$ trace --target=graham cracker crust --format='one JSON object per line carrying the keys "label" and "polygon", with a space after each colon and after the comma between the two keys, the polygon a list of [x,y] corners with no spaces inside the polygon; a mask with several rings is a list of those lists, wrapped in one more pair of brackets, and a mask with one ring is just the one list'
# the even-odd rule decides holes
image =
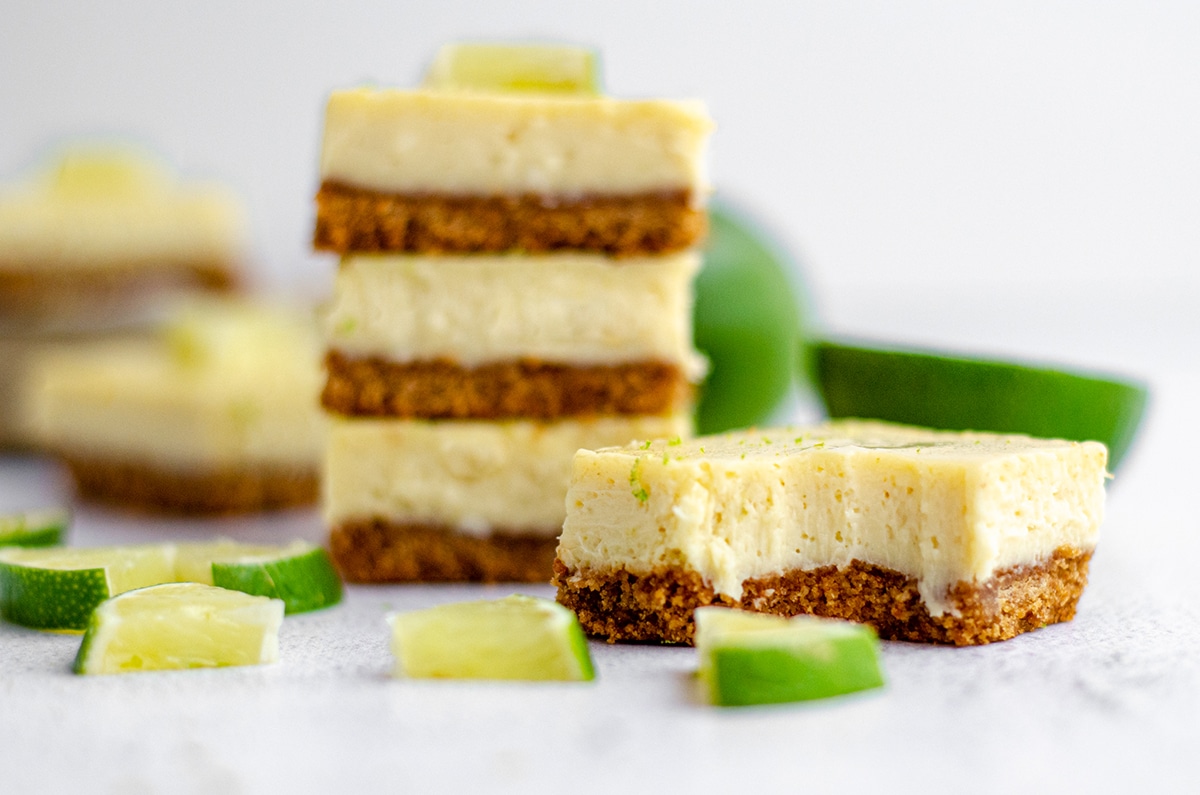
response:
{"label": "graham cracker crust", "polygon": [[227,292],[235,290],[238,284],[234,269],[223,264],[203,263],[164,265],[160,263],[128,264],[112,267],[82,268],[43,268],[31,269],[9,266],[0,261],[0,329],[12,324],[19,324],[27,332],[29,323],[99,318],[109,314],[118,317],[125,315],[131,307],[136,307],[161,295],[184,290]]}
{"label": "graham cracker crust", "polygon": [[378,519],[342,522],[331,530],[330,547],[332,558],[346,580],[360,583],[473,581],[480,582],[526,582],[547,583],[550,578],[557,545],[557,533],[545,536],[532,536],[500,531],[485,537],[468,535],[444,526],[415,523],[394,523]]}
{"label": "graham cracker crust", "polygon": [[316,502],[319,491],[319,475],[315,466],[310,468],[258,464],[184,472],[135,461],[82,457],[68,454],[63,457],[75,481],[78,494],[85,499],[150,513],[188,515],[222,515],[246,513],[308,505]]}
{"label": "graham cracker crust", "polygon": [[353,358],[332,350],[326,356],[327,379],[322,395],[322,405],[328,410],[345,415],[440,419],[551,419],[595,415],[663,415],[689,403],[692,389],[679,366],[665,362],[649,361],[595,366],[552,364],[526,359],[467,368],[445,359],[397,364],[378,357]]}
{"label": "graham cracker crust", "polygon": [[455,253],[512,251],[543,252],[566,249],[626,256],[667,253],[689,249],[703,237],[708,226],[705,211],[693,205],[691,191],[684,190],[610,196],[554,197],[531,194],[488,196],[457,196],[434,194],[386,194],[326,180],[316,196],[317,208],[314,248],[338,252],[386,252]]}
{"label": "graham cracker crust", "polygon": [[920,596],[916,579],[889,569],[855,560],[847,568],[826,567],[746,580],[740,602],[714,592],[698,573],[677,567],[660,568],[648,575],[636,576],[624,570],[570,572],[560,560],[553,562],[558,601],[576,612],[586,633],[612,641],[656,641],[685,644],[693,643],[692,611],[697,607],[714,604],[785,616],[806,614],[845,619],[874,626],[881,638],[963,646],[1006,640],[1024,632],[1072,619],[1086,582],[1091,553],[1062,546],[1043,564],[1003,569],[982,587],[961,581],[950,589],[947,599],[960,613],[932,616]]}

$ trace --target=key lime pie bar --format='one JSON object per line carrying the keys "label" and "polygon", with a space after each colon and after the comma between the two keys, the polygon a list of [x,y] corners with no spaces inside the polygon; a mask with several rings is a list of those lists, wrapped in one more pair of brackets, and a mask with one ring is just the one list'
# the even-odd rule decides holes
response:
{"label": "key lime pie bar", "polygon": [[1002,640],[1074,616],[1103,514],[1106,450],[1103,444],[935,431],[885,424],[846,421],[808,428],[784,428],[581,452],[575,458],[555,573],[559,601],[576,611],[588,633],[613,640],[657,640],[687,644],[693,637],[692,610],[701,605],[719,604],[784,615],[808,613],[872,624],[884,638],[965,645]]}
{"label": "key lime pie bar", "polygon": [[240,303],[197,303],[173,318],[162,337],[104,343],[50,354],[33,366],[29,398],[35,435],[41,444],[63,456],[83,497],[144,510],[184,513],[232,513],[284,507],[316,501],[324,422],[317,401],[320,384],[318,335],[310,318],[299,311]]}
{"label": "key lime pie bar", "polygon": [[195,288],[227,288],[234,283],[245,240],[241,206],[229,192],[215,185],[182,183],[154,158],[131,148],[78,147],[64,151],[46,174],[0,192],[0,330],[30,331],[30,323],[61,330],[121,315],[122,319],[166,293]]}
{"label": "key lime pie bar", "polygon": [[358,581],[457,580],[549,580],[572,458],[576,449],[689,435],[693,387],[705,370],[691,340],[692,283],[701,261],[693,247],[705,228],[703,153],[711,123],[697,103],[616,100],[597,95],[592,84],[592,55],[576,48],[463,46],[444,49],[422,90],[359,89],[334,93],[327,108],[315,246],[343,254],[325,323],[327,380],[321,401],[333,418],[326,464],[325,506],[334,556],[347,578]]}

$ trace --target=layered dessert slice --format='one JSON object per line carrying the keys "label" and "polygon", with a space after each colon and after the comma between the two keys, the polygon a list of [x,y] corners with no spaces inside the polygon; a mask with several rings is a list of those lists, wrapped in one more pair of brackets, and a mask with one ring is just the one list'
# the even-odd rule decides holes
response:
{"label": "layered dessert slice", "polygon": [[[545,77],[546,63],[525,63],[542,77],[535,81],[445,80],[446,69],[433,69],[426,87],[415,90],[366,88],[334,92],[327,106],[314,243],[318,249],[336,251],[483,252],[577,250],[625,256],[681,251],[696,245],[706,228],[704,205],[708,188],[703,158],[712,124],[702,104],[688,101],[624,100],[600,96],[571,80],[563,84]],[[461,49],[438,61],[465,63]],[[539,48],[509,48],[509,62],[518,54]]]}
{"label": "layered dessert slice", "polygon": [[571,457],[580,447],[627,443],[635,439],[678,438],[691,430],[690,415],[687,411],[669,416],[569,418],[549,422],[529,420],[475,421],[336,418],[331,421],[324,484],[324,514],[332,530],[330,551],[348,580],[363,582],[463,580],[502,581],[547,581],[564,516]]}
{"label": "layered dessert slice", "polygon": [[559,601],[575,610],[588,633],[613,640],[656,640],[687,644],[693,637],[692,611],[700,605],[719,604],[784,615],[808,613],[872,624],[884,638],[965,645],[1001,640],[1075,616],[1104,509],[1106,450],[1102,444],[934,431],[877,423],[842,422],[807,428],[785,428],[577,453],[554,572]]}
{"label": "layered dessert slice", "polygon": [[244,227],[241,206],[228,191],[214,185],[181,183],[164,167],[143,153],[126,149],[78,148],[65,151],[48,171],[25,184],[15,185],[0,194],[0,332],[27,333],[34,327],[58,331],[82,328],[118,316],[124,321],[164,294],[186,289],[226,289],[235,282],[244,244]]}
{"label": "layered dessert slice", "polygon": [[569,252],[543,255],[360,255],[343,258],[335,285],[335,295],[325,319],[328,380],[322,397],[326,409],[348,415],[466,419],[527,418],[549,419],[594,415],[664,415],[690,405],[692,386],[703,375],[704,363],[691,345],[692,280],[701,262],[696,252],[613,261],[600,255]]}
{"label": "layered dessert slice", "polygon": [[38,443],[64,457],[82,497],[143,510],[180,513],[236,513],[311,503],[317,499],[324,420],[316,400],[320,389],[319,350],[315,324],[301,312],[245,304],[205,303],[181,312],[159,337],[103,343],[49,354],[32,365],[27,398],[31,426]]}

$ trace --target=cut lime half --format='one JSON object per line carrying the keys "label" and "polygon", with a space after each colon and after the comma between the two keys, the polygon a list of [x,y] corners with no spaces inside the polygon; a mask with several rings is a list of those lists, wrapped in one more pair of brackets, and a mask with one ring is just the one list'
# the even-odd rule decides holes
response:
{"label": "cut lime half", "polygon": [[701,388],[696,420],[698,434],[713,434],[766,422],[787,395],[794,379],[797,350],[803,348],[806,336],[802,319],[802,292],[796,287],[798,276],[787,260],[745,216],[726,206],[714,206],[710,213],[710,228],[703,267],[695,283],[694,335],[696,347],[710,359],[710,373]]}
{"label": "cut lime half", "polygon": [[0,614],[9,621],[36,629],[59,630],[84,630],[94,607],[106,599],[129,590],[174,580],[174,548],[168,544],[124,547],[89,548],[52,547],[42,548],[11,547],[0,549]]}
{"label": "cut lime half", "polygon": [[587,48],[565,45],[461,43],[444,45],[439,51],[426,77],[425,87],[443,90],[462,90],[593,95],[599,93],[599,69],[595,52]]}
{"label": "cut lime half", "polygon": [[285,612],[282,601],[197,583],[169,583],[130,591],[103,602],[93,611],[73,668],[78,674],[105,674],[160,670],[252,665],[274,662],[278,660],[278,632]]}
{"label": "cut lime half", "polygon": [[182,544],[178,546],[176,579],[209,584],[257,595],[282,599],[289,614],[309,611],[337,604],[342,598],[342,582],[325,550],[305,541],[297,541],[281,546],[247,545],[225,540],[199,544]]}
{"label": "cut lime half", "polygon": [[1108,447],[1110,470],[1115,471],[1133,440],[1149,395],[1144,385],[1103,375],[1079,373],[1002,361],[970,358],[923,351],[890,350],[824,340],[813,345],[814,379],[830,417],[879,419],[937,429],[1019,433],[1037,437],[1102,442]]}
{"label": "cut lime half", "polygon": [[553,601],[534,597],[514,595],[499,600],[456,603],[389,616],[392,632],[392,649],[396,659],[395,675],[399,677],[511,680],[544,680],[585,681],[594,679],[594,672],[585,636],[574,613]]}
{"label": "cut lime half", "polygon": [[54,546],[62,543],[71,521],[71,515],[68,510],[60,508],[47,508],[0,516],[0,547],[13,546],[36,547]]}
{"label": "cut lime half", "polygon": [[871,628],[839,620],[805,616],[790,618],[741,611],[719,607],[702,607],[695,611],[696,636],[695,644],[700,660],[699,674],[707,689],[712,703],[719,706],[741,706],[814,700],[880,687],[884,682],[879,662],[877,636]]}

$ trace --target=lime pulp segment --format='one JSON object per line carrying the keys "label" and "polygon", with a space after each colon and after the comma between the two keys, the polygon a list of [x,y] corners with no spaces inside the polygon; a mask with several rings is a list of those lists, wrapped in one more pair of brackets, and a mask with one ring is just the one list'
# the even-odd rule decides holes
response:
{"label": "lime pulp segment", "polygon": [[1101,376],[1007,362],[950,356],[929,352],[888,350],[823,340],[813,345],[814,378],[829,415],[835,418],[869,418],[939,429],[1018,433],[1036,437],[1103,442],[1109,449],[1109,466],[1114,472],[1134,439],[1149,395],[1145,385]]}
{"label": "lime pulp segment", "polygon": [[104,601],[93,612],[72,669],[79,674],[107,674],[140,671],[252,665],[273,662],[278,659],[278,631],[285,611],[282,601],[196,583],[170,583],[133,590]]}
{"label": "lime pulp segment", "polygon": [[814,700],[880,687],[884,682],[879,662],[877,636],[871,628],[837,620],[802,615],[791,619],[714,607],[696,610],[696,646],[700,661],[700,676],[707,686],[710,699],[717,706],[742,706]]}
{"label": "lime pulp segment", "polygon": [[459,43],[446,45],[440,49],[426,78],[426,85],[431,88],[487,91],[595,95],[599,93],[599,70],[595,52],[586,48],[563,45]]}
{"label": "lime pulp segment", "polygon": [[585,636],[573,612],[547,599],[515,595],[500,600],[456,603],[390,616],[393,635],[392,649],[396,659],[395,675],[399,677],[548,681],[589,681],[595,676]]}

